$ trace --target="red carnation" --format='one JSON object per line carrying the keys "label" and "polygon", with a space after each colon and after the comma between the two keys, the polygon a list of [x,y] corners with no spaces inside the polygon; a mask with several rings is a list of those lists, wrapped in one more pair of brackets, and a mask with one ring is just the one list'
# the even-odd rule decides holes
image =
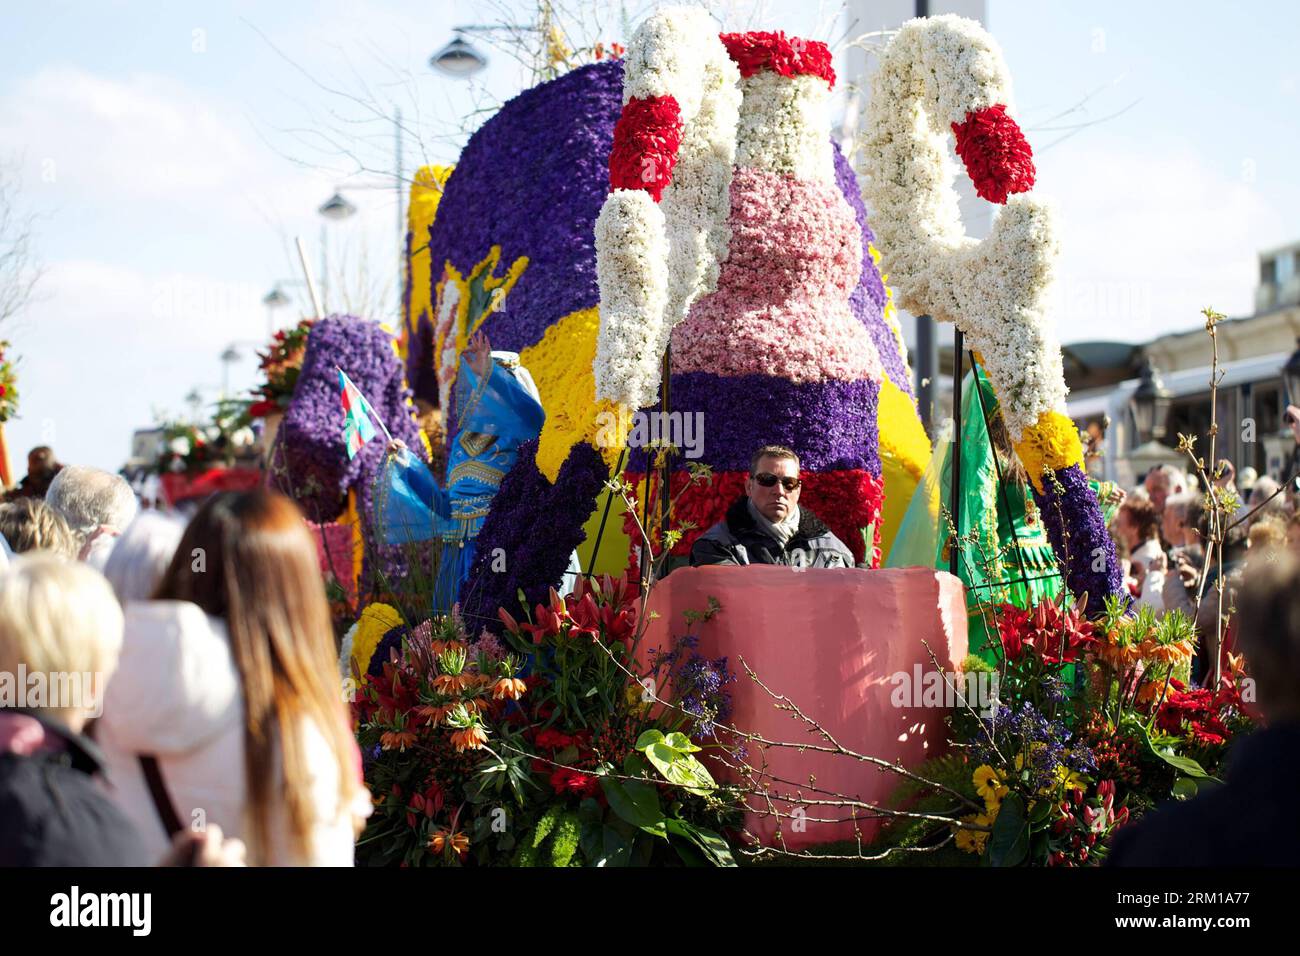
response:
{"label": "red carnation", "polygon": [[629,99],[616,125],[609,163],[611,189],[641,189],[647,191],[657,203],[661,198],[663,189],[669,184],[681,141],[682,127],[680,107],[672,96]]}
{"label": "red carnation", "polygon": [[999,104],[967,114],[965,122],[952,124],[956,140],[956,149],[979,196],[991,202],[1005,204],[1009,194],[1025,192],[1033,187],[1036,174],[1030,146],[1016,122],[1006,114],[1006,105]]}
{"label": "red carnation", "polygon": [[767,68],[782,76],[810,75],[822,77],[834,88],[835,74],[831,64],[831,54],[825,43],[789,37],[782,31],[752,31],[744,33],[721,34],[720,38],[726,48],[731,59],[735,62],[742,77],[749,77]]}

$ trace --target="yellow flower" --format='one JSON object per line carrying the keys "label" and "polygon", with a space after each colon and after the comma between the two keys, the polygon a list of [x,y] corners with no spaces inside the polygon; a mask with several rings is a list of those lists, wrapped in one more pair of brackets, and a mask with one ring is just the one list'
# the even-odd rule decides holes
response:
{"label": "yellow flower", "polygon": [[[962,851],[978,855],[983,853],[989,836],[989,831],[968,829],[959,826],[955,828],[954,838],[957,848]],[[959,822],[980,826],[991,826],[994,818],[987,813],[970,815],[961,818]]]}
{"label": "yellow flower", "polygon": [[974,771],[973,780],[977,794],[983,798],[986,804],[986,808],[991,812],[999,807],[1002,800],[1010,790],[1004,783],[1005,775],[987,765],[982,765]]}
{"label": "yellow flower", "polygon": [[1084,777],[1076,772],[1070,770],[1063,765],[1058,765],[1056,769],[1056,778],[1058,783],[1063,785],[1065,790],[1076,790],[1083,792],[1087,790],[1087,783]]}
{"label": "yellow flower", "polygon": [[1015,447],[1017,454],[1038,491],[1043,492],[1042,477],[1045,471],[1058,471],[1083,462],[1082,446],[1077,428],[1071,419],[1056,411],[1047,411],[1042,414],[1034,426],[1026,429]]}

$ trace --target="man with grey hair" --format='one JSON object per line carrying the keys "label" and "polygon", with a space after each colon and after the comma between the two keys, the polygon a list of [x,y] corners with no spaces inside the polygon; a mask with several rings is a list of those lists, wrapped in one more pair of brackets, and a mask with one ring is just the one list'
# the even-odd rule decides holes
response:
{"label": "man with grey hair", "polygon": [[62,516],[78,541],[78,558],[102,571],[116,538],[134,520],[138,507],[135,495],[127,481],[118,475],[86,466],[67,465],[55,476],[46,494],[46,504]]}
{"label": "man with grey hair", "polygon": [[1187,481],[1182,472],[1171,464],[1161,464],[1151,469],[1145,477],[1144,486],[1156,511],[1158,517],[1162,517],[1166,501],[1170,496],[1183,494],[1187,489]]}

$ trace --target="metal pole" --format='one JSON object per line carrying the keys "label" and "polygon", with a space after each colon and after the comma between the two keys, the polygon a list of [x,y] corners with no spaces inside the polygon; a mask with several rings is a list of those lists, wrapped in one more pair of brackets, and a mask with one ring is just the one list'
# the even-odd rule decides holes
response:
{"label": "metal pole", "polygon": [[[672,467],[672,453],[666,447],[663,451],[663,461],[660,493],[660,510],[661,550],[665,545],[670,520],[671,492],[670,479]],[[671,364],[671,343],[665,347],[662,363],[661,408],[661,423],[660,430],[661,440],[665,432],[672,433],[669,428]]]}
{"label": "metal pole", "polygon": [[318,318],[323,318],[325,314],[323,310],[328,308],[328,290],[329,286],[327,252],[327,230],[324,223],[320,227],[321,271],[321,298],[318,307]]}
{"label": "metal pole", "polygon": [[407,319],[403,305],[405,297],[407,250],[407,233],[404,203],[405,198],[402,141],[401,111],[399,106],[395,111],[394,125],[395,129],[395,146],[397,229],[397,256],[398,262],[397,309],[400,324],[405,324]]}
{"label": "metal pole", "polygon": [[935,322],[929,315],[918,315],[916,319],[916,335],[917,349],[915,373],[918,408],[923,426],[932,434],[936,386],[938,375],[938,353]]}
{"label": "metal pole", "polygon": [[962,426],[961,408],[962,402],[963,356],[963,333],[954,323],[954,350],[953,423],[950,486],[950,513],[955,536],[950,551],[950,572],[955,576],[959,576],[959,559],[961,548],[961,534],[960,474],[961,468]]}

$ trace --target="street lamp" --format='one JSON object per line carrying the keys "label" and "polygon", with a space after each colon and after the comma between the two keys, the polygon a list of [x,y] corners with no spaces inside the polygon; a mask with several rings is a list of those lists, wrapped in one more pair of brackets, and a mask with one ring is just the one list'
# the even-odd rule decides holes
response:
{"label": "street lamp", "polygon": [[479,72],[487,66],[487,59],[459,34],[464,28],[456,28],[457,35],[445,46],[430,58],[429,63],[431,68],[446,75],[457,78],[467,78]]}
{"label": "street lamp", "polygon": [[275,310],[289,304],[290,300],[283,292],[277,284],[262,300],[266,310],[267,334],[268,338],[273,334],[275,329],[274,314]]}
{"label": "street lamp", "polygon": [[229,376],[230,366],[239,361],[242,357],[238,350],[231,344],[220,354],[220,360],[223,366],[223,373],[221,399],[227,398],[229,394]]}
{"label": "street lamp", "polygon": [[[1286,404],[1291,405],[1300,404],[1300,347],[1296,351],[1292,353],[1282,369],[1282,375],[1286,396]],[[1300,338],[1296,342],[1300,346]]]}
{"label": "street lamp", "polygon": [[269,309],[274,309],[282,307],[288,304],[291,300],[284,293],[278,284],[262,299],[263,304]]}
{"label": "street lamp", "polygon": [[357,211],[356,207],[348,201],[337,191],[323,204],[319,207],[318,212],[327,219],[336,220],[342,220],[350,217]]}
{"label": "street lamp", "polygon": [[1170,403],[1170,394],[1161,381],[1158,371],[1148,356],[1143,362],[1140,373],[1140,382],[1131,399],[1134,422],[1140,444],[1159,439],[1165,434],[1165,423]]}

